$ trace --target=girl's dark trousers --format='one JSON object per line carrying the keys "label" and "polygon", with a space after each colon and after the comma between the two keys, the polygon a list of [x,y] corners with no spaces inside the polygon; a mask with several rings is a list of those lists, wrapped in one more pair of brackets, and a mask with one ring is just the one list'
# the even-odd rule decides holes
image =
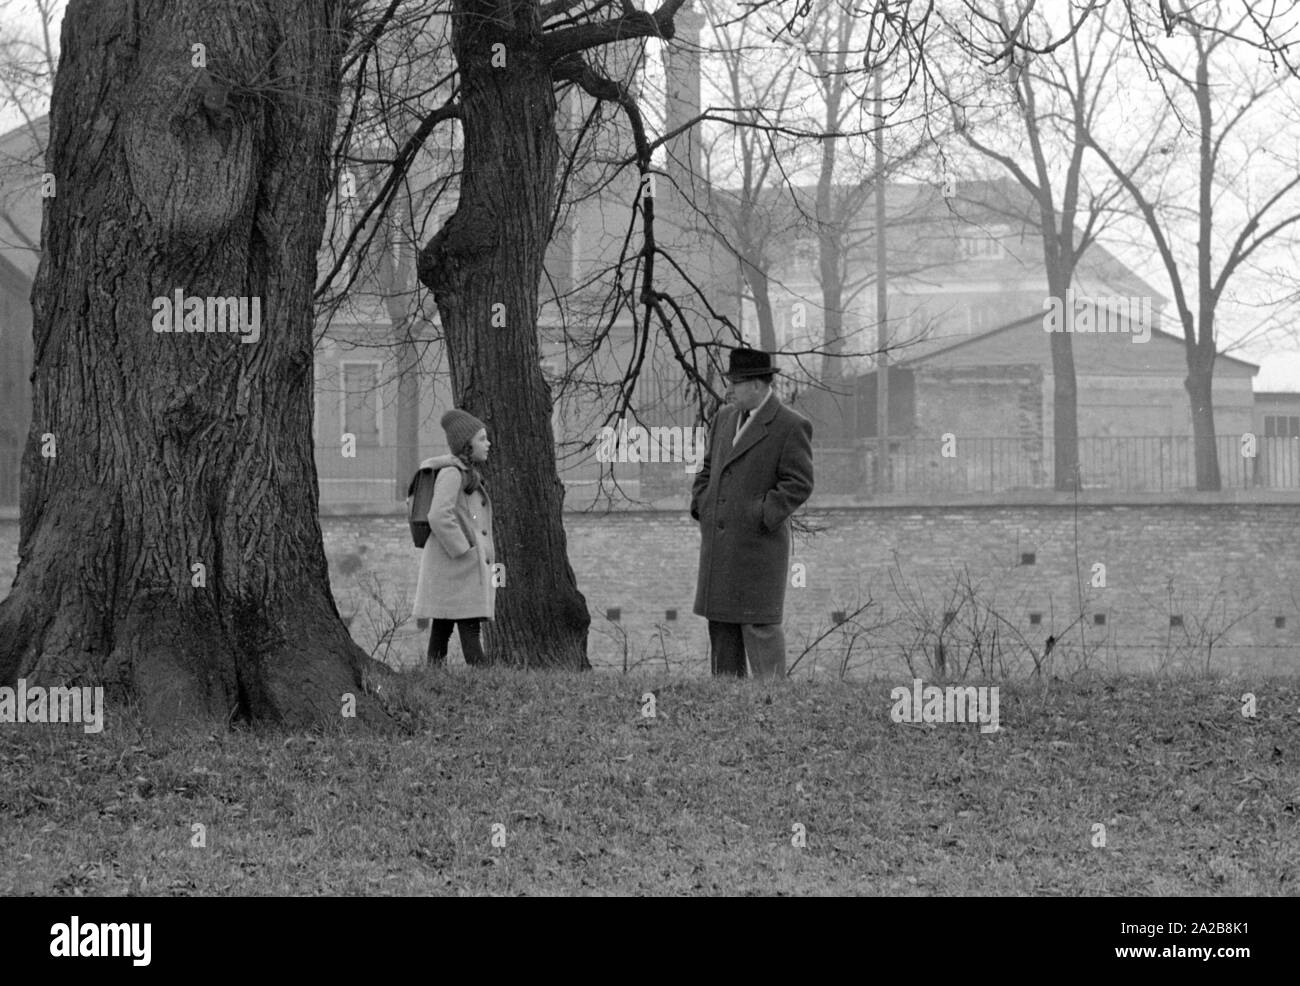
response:
{"label": "girl's dark trousers", "polygon": [[481,645],[480,634],[482,621],[478,619],[453,620],[433,619],[427,652],[429,665],[444,665],[453,628],[459,627],[459,638],[466,663],[471,666],[486,664]]}

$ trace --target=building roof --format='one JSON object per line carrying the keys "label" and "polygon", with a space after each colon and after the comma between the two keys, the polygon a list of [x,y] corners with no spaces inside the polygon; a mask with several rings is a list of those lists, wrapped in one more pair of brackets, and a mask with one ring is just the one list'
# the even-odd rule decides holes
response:
{"label": "building roof", "polygon": [[[1051,365],[1050,347],[1046,344],[1043,315],[1030,315],[950,343],[945,339],[937,348],[919,355],[902,358],[891,364],[895,368],[914,369],[927,364],[945,363],[951,365],[1013,365],[1034,364]],[[1106,368],[1118,375],[1148,375],[1174,372],[1185,373],[1184,339],[1152,326],[1147,344],[1134,343],[1130,333],[1094,333],[1072,334],[1078,369],[1080,362]],[[1233,366],[1238,376],[1254,376],[1260,367],[1256,364],[1220,353],[1215,360]],[[1090,345],[1103,346],[1107,344],[1125,344],[1125,349],[1110,352],[1110,360],[1088,360],[1102,351],[1083,348]],[[1043,346],[1029,345],[1035,337],[1043,338]]]}
{"label": "building roof", "polygon": [[[886,248],[892,278],[932,284],[1023,280],[1028,272],[1042,274],[1044,266],[1037,201],[1016,180],[1005,178],[954,182],[952,196],[944,197],[942,188],[934,183],[890,182],[885,184]],[[755,205],[768,211],[764,218],[775,253],[769,270],[775,274],[796,251],[790,247],[815,236],[813,209],[817,188],[812,183],[760,189]],[[1092,243],[1076,265],[1075,282],[1084,290],[1151,298],[1157,310],[1167,304],[1169,299],[1097,241]],[[841,182],[832,189],[832,208],[849,208],[856,219],[849,239],[858,241],[849,249],[856,267],[875,265],[867,240],[874,238],[874,213],[870,190]],[[973,262],[953,250],[957,240],[970,229],[983,229],[1002,244],[1005,255]],[[718,194],[733,207],[740,201],[736,189],[717,189]]]}

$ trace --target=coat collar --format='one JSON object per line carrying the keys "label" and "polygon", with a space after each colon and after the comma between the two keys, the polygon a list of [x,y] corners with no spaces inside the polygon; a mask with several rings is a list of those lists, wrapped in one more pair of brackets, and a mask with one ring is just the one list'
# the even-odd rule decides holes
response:
{"label": "coat collar", "polygon": [[[420,465],[420,470],[429,469],[438,470],[447,467],[455,468],[464,475],[466,470],[464,464],[455,456],[451,454],[444,454],[423,460]],[[480,484],[478,492],[486,504],[490,500],[485,484]]]}
{"label": "coat collar", "polygon": [[[738,441],[734,439],[734,422],[730,428],[730,434],[735,443],[726,457],[725,464],[738,457],[755,445],[766,435],[768,426],[776,416],[782,404],[773,389],[755,412],[741,434]],[[740,413],[738,408],[732,408],[737,417]]]}
{"label": "coat collar", "polygon": [[420,469],[440,469],[447,466],[453,466],[463,470],[463,464],[453,454],[445,454],[426,459],[421,462]]}

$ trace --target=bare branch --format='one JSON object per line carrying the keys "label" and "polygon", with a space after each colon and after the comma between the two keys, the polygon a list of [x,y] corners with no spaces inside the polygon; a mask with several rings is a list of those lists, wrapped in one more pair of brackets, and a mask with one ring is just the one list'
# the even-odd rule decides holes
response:
{"label": "bare branch", "polygon": [[670,41],[675,35],[673,16],[686,0],[666,0],[654,13],[624,8],[624,15],[618,18],[593,24],[582,24],[544,32],[542,38],[542,56],[553,64],[569,55],[615,42],[641,37],[655,37]]}

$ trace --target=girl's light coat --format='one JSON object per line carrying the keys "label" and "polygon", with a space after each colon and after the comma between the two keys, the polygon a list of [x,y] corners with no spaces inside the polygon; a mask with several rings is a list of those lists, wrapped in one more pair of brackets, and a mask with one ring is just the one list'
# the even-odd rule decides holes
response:
{"label": "girl's light coat", "polygon": [[492,577],[492,566],[495,562],[491,506],[482,489],[468,495],[464,493],[463,465],[453,455],[444,455],[425,460],[420,467],[439,469],[428,517],[432,533],[423,548],[412,615],[417,618],[451,619],[494,618],[495,589]]}

